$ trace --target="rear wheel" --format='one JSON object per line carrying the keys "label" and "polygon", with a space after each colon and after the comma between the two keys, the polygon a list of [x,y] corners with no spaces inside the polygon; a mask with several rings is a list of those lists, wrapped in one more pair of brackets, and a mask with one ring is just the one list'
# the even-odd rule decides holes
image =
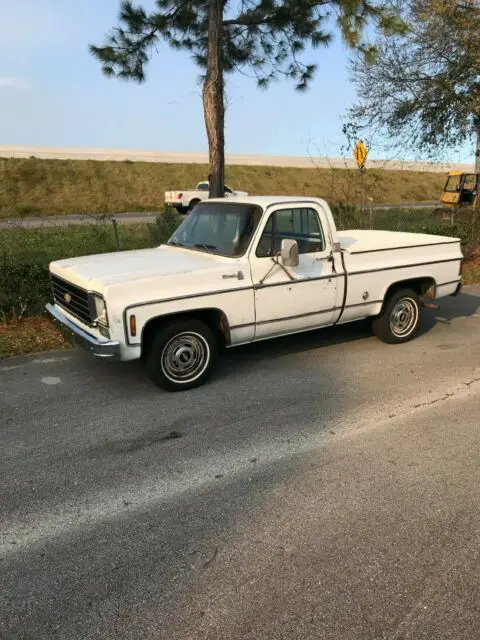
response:
{"label": "rear wheel", "polygon": [[155,384],[168,391],[184,391],[201,385],[209,378],[213,371],[217,360],[218,348],[217,340],[209,327],[200,321],[195,319],[184,318],[176,320],[158,330],[151,343],[146,356],[146,367],[149,377]]}
{"label": "rear wheel", "polygon": [[181,215],[185,215],[188,211],[188,208],[180,205],[175,207],[176,211]]}
{"label": "rear wheel", "polygon": [[191,201],[188,208],[188,212],[190,213],[200,201],[201,200],[196,199]]}
{"label": "rear wheel", "polygon": [[393,344],[403,343],[413,339],[417,335],[420,323],[420,302],[417,293],[411,289],[402,289],[393,293],[386,302],[380,315],[374,318],[372,325],[374,333],[379,339],[386,343]]}

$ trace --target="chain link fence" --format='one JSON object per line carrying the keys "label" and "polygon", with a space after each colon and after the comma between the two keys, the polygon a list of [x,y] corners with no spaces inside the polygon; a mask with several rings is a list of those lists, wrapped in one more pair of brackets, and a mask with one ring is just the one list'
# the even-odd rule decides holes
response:
{"label": "chain link fence", "polygon": [[[32,227],[27,224],[16,224],[0,230],[0,323],[15,322],[26,316],[40,315],[50,298],[49,265],[52,261],[78,256],[155,247],[167,241],[183,218],[172,210],[167,210],[149,222],[131,223],[124,220],[120,223],[112,217],[106,216],[92,217],[88,224],[67,225],[56,223],[52,226]],[[480,251],[480,216],[477,208],[458,212],[424,208],[365,208],[343,205],[332,205],[332,211],[339,230],[355,229],[390,230],[460,237],[465,257],[470,258]]]}
{"label": "chain link fence", "polygon": [[375,207],[367,207],[363,209],[359,207],[346,205],[333,205],[332,209],[336,224],[340,231],[353,228],[362,229],[396,231],[457,237],[461,239],[464,255],[468,258],[480,249],[480,211],[475,208],[467,208],[458,210],[450,209],[414,207],[410,208],[392,207],[385,208]]}
{"label": "chain link fence", "polygon": [[53,261],[68,258],[110,252],[149,248],[154,247],[168,240],[180,222],[180,218],[176,212],[166,212],[150,222],[140,223],[119,222],[108,216],[93,216],[83,224],[64,224],[49,220],[48,225],[35,227],[28,224],[28,219],[21,223],[14,223],[0,229],[0,323],[6,324],[19,321],[24,317],[41,315],[51,296],[49,281],[49,264]]}

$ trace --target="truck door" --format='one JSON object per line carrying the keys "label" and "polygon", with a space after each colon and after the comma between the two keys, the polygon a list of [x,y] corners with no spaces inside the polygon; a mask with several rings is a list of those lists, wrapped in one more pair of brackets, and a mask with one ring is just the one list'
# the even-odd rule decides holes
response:
{"label": "truck door", "polygon": [[[333,322],[337,298],[337,277],[332,259],[332,249],[330,237],[328,233],[328,221],[324,213],[311,206],[282,206],[272,210],[250,258],[255,297],[256,328],[255,339],[329,325]],[[299,264],[295,267],[283,267],[272,260],[280,251],[282,239],[292,239],[297,241],[299,249]]]}

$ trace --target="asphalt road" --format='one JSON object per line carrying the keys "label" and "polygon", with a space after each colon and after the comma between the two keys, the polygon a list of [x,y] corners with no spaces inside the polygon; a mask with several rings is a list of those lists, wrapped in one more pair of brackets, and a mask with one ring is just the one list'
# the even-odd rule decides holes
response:
{"label": "asphalt road", "polygon": [[[114,219],[120,224],[145,223],[153,223],[158,216],[163,214],[161,210],[156,212],[151,212],[137,213],[133,212],[127,213],[109,214],[109,215],[94,213],[87,215],[68,215],[45,217],[31,217],[0,219],[0,229],[17,228],[15,227],[28,228],[53,227],[61,227],[71,225],[97,224],[103,222]],[[372,206],[372,210],[409,209],[432,209],[439,204],[436,202],[421,202],[419,203],[387,204],[380,204]]]}
{"label": "asphalt road", "polygon": [[207,386],[186,394],[169,395],[152,388],[138,364],[115,365],[93,362],[76,352],[0,361],[0,639],[194,639],[471,640],[480,637],[480,287],[472,287],[457,299],[447,299],[437,314],[426,312],[421,337],[407,345],[391,347],[376,341],[363,324],[285,339],[228,352],[216,378]]}

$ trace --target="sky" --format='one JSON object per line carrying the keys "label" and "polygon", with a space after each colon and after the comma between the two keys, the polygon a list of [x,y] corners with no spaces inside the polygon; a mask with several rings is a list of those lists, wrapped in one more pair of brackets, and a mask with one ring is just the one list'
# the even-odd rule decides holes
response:
{"label": "sky", "polygon": [[[106,78],[102,75],[100,65],[88,52],[88,43],[102,44],[104,35],[116,22],[120,0],[0,0],[0,144],[42,146],[156,150],[163,151],[204,152],[207,148],[197,68],[186,53],[173,51],[163,45],[149,64],[147,83],[139,85]],[[279,155],[339,155],[344,140],[341,130],[345,112],[356,96],[348,79],[347,64],[348,54],[343,44],[337,38],[330,47],[314,52],[319,71],[308,93],[298,94],[290,81],[275,82],[266,92],[257,88],[255,81],[238,74],[229,77],[226,134],[226,151],[232,153]],[[456,160],[466,160],[464,152]],[[153,0],[146,0],[147,7]]]}

